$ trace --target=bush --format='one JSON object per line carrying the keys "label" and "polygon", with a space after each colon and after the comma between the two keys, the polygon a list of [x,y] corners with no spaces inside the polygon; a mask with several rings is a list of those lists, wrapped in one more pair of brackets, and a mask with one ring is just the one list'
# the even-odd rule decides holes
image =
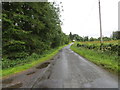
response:
{"label": "bush", "polygon": [[120,50],[120,45],[114,44],[100,44],[102,45],[96,44],[97,45],[93,44],[85,44],[77,43],[76,45],[77,47],[81,47],[89,49],[94,49],[99,51],[99,49],[100,51],[102,47],[102,51],[107,52],[118,54],[118,53]]}

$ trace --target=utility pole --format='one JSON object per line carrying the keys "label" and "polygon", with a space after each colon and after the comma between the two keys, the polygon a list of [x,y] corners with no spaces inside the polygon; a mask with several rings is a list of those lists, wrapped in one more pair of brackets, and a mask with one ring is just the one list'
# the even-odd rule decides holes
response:
{"label": "utility pole", "polygon": [[103,43],[102,34],[102,30],[101,17],[101,11],[100,0],[99,1],[99,15],[100,27],[100,39],[101,45]]}

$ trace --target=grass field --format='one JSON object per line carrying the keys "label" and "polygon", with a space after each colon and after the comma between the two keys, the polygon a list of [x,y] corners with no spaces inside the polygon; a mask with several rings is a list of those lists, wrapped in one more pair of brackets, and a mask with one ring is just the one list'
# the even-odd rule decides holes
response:
{"label": "grass field", "polygon": [[[99,44],[99,42],[97,41],[93,41],[95,42],[75,42],[75,44],[71,46],[71,49],[80,55],[84,57],[90,61],[100,66],[101,66],[106,69],[112,72],[117,73],[118,71],[119,66],[118,68],[118,62],[119,58],[117,54],[106,52],[105,52],[98,50],[93,49],[89,49],[82,47],[77,47],[77,44],[80,43],[87,45],[93,44],[97,45],[95,44]],[[105,44],[109,44],[107,43],[111,44],[109,43],[116,44],[118,43],[118,41],[107,41],[105,42],[103,43]]]}

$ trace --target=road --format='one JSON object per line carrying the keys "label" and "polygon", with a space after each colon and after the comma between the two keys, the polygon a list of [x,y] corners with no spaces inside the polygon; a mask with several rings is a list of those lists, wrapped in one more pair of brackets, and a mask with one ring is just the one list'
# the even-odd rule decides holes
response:
{"label": "road", "polygon": [[96,65],[87,60],[74,52],[70,49],[70,45],[69,45],[60,50],[60,51],[53,59],[37,66],[29,70],[24,72],[17,75],[12,76],[7,79],[3,81],[3,86],[9,88],[9,87],[22,88],[118,88],[118,78],[117,76],[110,73]]}
{"label": "road", "polygon": [[39,81],[33,86],[38,88],[42,87],[53,88],[118,88],[118,81],[117,76],[115,76],[111,74],[99,67],[85,59],[79,55],[75,53],[71,50],[70,49],[70,45],[68,46],[63,48],[61,52],[59,53],[58,57],[53,64],[54,65],[51,65],[50,73],[48,78],[40,82]]}

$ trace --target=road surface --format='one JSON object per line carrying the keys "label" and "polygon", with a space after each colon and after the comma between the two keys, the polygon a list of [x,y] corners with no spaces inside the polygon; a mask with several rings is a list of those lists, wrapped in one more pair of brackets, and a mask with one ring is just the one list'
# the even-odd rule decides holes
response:
{"label": "road surface", "polygon": [[56,88],[88,88],[118,88],[118,80],[116,76],[112,75],[99,67],[90,62],[82,57],[75,53],[71,50],[70,49],[70,45],[68,46],[63,48],[61,52],[60,52],[56,61],[52,64],[55,64],[51,67],[50,71],[49,78],[46,79],[40,82],[39,81],[33,86],[35,87],[39,87]]}
{"label": "road surface", "polygon": [[[32,69],[12,77],[7,79],[6,82],[4,79],[3,83],[4,81],[3,86],[6,87],[10,88],[8,87],[27,88],[118,88],[118,79],[116,75],[111,74],[103,69],[85,59],[71,50],[70,47],[70,45],[69,45],[60,50],[60,51],[53,59],[48,62],[46,62],[41,65],[41,64],[38,66]],[[8,81],[11,80],[13,81],[6,83],[7,80]]]}

